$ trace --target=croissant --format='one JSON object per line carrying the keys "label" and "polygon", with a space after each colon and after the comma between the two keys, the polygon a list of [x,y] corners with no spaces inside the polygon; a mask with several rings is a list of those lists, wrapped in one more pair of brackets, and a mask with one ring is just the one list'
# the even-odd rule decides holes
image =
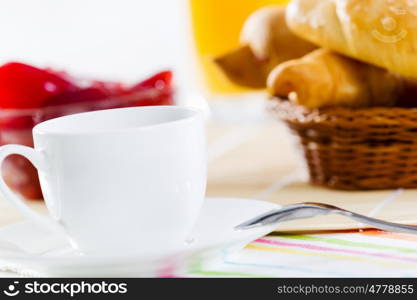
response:
{"label": "croissant", "polygon": [[289,28],[297,35],[318,45],[335,51],[365,62],[379,66],[404,76],[417,78],[417,0],[292,0],[288,6],[286,15]]}
{"label": "croissant", "polygon": [[408,106],[413,96],[417,95],[417,80],[407,78],[378,67],[358,61],[325,49],[319,49],[301,58],[285,62],[277,66],[270,74],[267,81],[268,89],[272,95],[284,98],[311,109],[332,106],[340,106],[357,108],[361,107],[382,106],[392,106],[397,105]]}
{"label": "croissant", "polygon": [[220,68],[229,80],[239,85],[254,88],[265,88],[266,84],[266,79],[270,71],[281,62],[300,57],[316,49],[317,47],[293,34],[288,28],[286,24],[285,7],[276,5],[262,8],[253,13],[246,21],[243,26],[240,38],[241,46],[227,54],[217,57],[214,61]]}

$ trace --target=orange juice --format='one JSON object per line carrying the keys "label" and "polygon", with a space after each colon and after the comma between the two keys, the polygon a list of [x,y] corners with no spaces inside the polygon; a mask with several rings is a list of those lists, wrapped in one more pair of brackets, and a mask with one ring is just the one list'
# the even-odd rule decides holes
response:
{"label": "orange juice", "polygon": [[196,52],[203,84],[206,91],[212,94],[220,94],[241,92],[245,90],[230,83],[216,67],[212,62],[212,58],[217,55],[223,54],[233,49],[239,45],[239,36],[242,26],[249,15],[257,9],[272,4],[285,4],[288,0],[190,0],[190,5],[191,15]]}

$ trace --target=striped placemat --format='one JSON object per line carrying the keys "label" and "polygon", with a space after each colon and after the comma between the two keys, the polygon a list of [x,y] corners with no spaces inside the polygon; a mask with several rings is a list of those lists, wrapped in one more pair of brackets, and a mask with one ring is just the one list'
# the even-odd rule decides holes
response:
{"label": "striped placemat", "polygon": [[[417,277],[417,236],[395,233],[390,233],[364,227],[364,225],[340,216],[324,216],[318,218],[288,222],[279,227],[279,231],[259,239],[248,245],[242,250],[232,255],[225,255],[223,262],[209,265],[200,264],[183,276],[274,277]],[[245,197],[275,202],[282,205],[308,201],[324,202],[342,207],[365,215],[402,223],[417,224],[417,190],[354,191],[350,192],[331,190],[312,186],[307,183],[301,157],[285,127],[277,122],[267,121],[261,124],[253,125],[232,124],[212,125],[209,131],[209,139],[212,151],[209,166],[208,196],[216,196]]]}
{"label": "striped placemat", "polygon": [[274,232],[253,242],[237,253],[225,256],[223,262],[212,265],[201,265],[183,276],[196,277],[322,277],[417,277],[417,237],[408,234],[390,233],[373,229],[353,230],[342,230],[286,233]]}

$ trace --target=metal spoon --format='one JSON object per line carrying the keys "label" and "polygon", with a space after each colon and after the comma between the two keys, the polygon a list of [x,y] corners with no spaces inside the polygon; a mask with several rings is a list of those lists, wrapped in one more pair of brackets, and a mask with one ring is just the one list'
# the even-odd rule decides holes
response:
{"label": "metal spoon", "polygon": [[365,216],[331,205],[321,203],[309,202],[286,206],[280,209],[273,210],[258,216],[236,226],[235,230],[244,230],[269,225],[276,224],[287,221],[308,218],[322,215],[335,214],[342,215],[360,222],[366,224],[370,225],[378,229],[395,232],[400,232],[413,234],[417,234],[417,226],[409,225],[404,225],[385,221]]}

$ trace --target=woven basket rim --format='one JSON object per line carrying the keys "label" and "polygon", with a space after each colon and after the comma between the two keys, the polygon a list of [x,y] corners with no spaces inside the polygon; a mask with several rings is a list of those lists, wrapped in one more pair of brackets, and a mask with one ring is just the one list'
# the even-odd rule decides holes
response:
{"label": "woven basket rim", "polygon": [[309,109],[303,106],[295,104],[288,100],[276,97],[270,99],[267,109],[280,119],[301,124],[311,123],[336,122],[343,120],[354,122],[359,122],[378,125],[392,125],[404,127],[417,127],[417,107],[410,108],[400,107],[379,107],[359,108],[337,107],[329,107],[313,109]]}
{"label": "woven basket rim", "polygon": [[390,111],[394,110],[399,111],[403,111],[406,113],[414,112],[417,113],[417,107],[403,107],[395,106],[391,107],[385,106],[377,106],[369,107],[355,108],[339,106],[334,106],[312,109],[310,109],[303,106],[291,102],[288,99],[274,96],[270,98],[270,101],[274,102],[288,103],[297,108],[302,109],[310,113],[314,112],[325,113],[337,112],[352,113],[358,113],[367,112],[365,113],[374,112],[376,113]]}

